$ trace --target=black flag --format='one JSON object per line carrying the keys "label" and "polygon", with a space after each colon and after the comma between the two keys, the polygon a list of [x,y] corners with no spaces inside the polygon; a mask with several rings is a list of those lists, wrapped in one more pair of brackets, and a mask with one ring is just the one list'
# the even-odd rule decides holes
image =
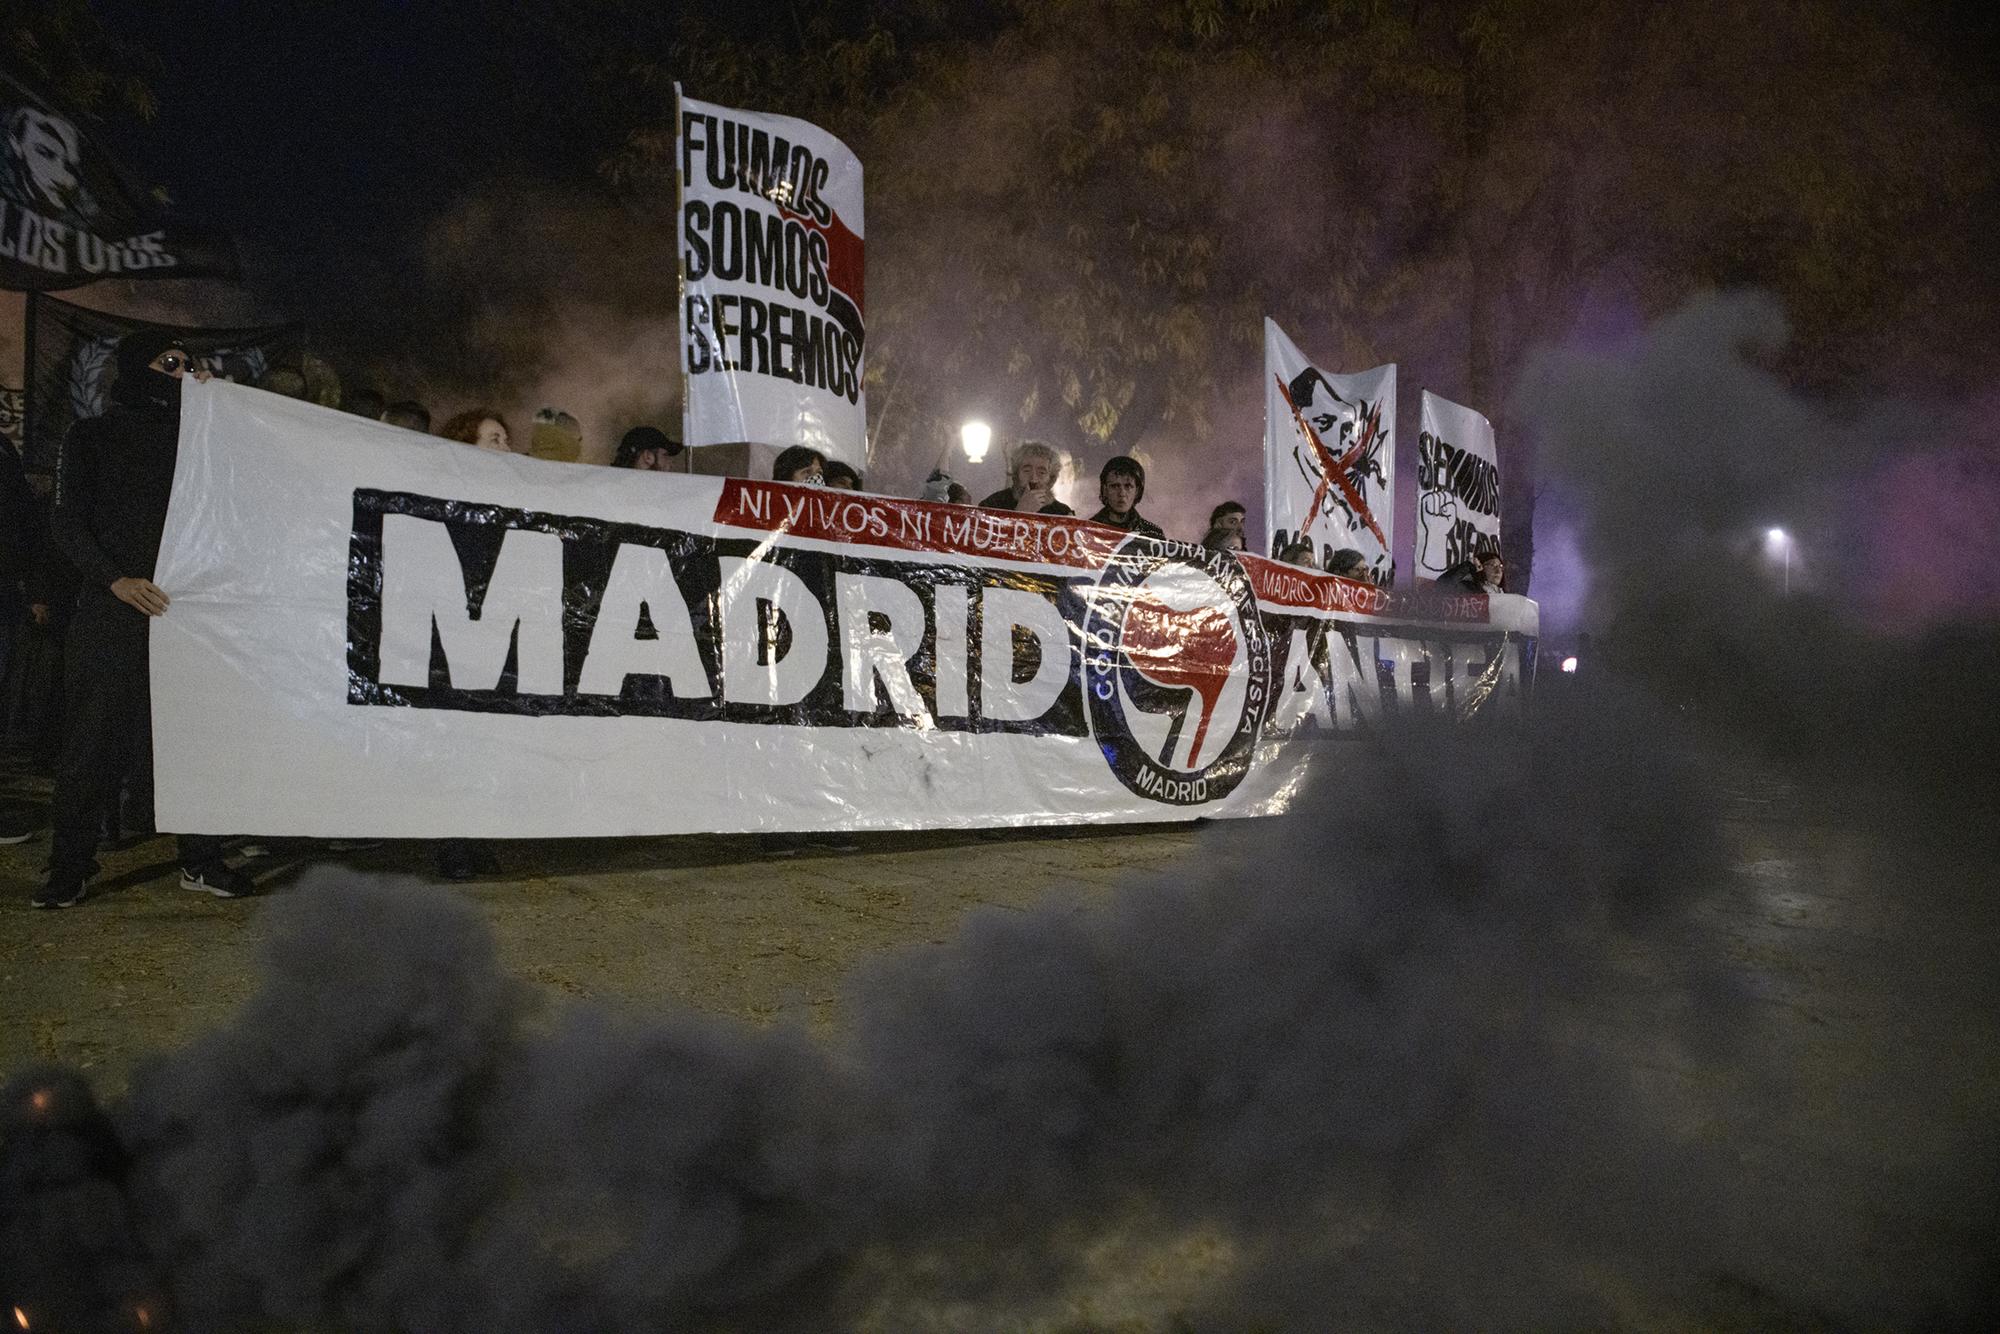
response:
{"label": "black flag", "polygon": [[160,324],[92,311],[49,297],[31,297],[27,336],[26,429],[22,452],[27,471],[52,473],[63,437],[73,421],[105,412],[115,371],[115,344],[127,332],[154,330],[173,334],[198,362],[219,377],[253,384],[273,367],[298,363],[305,346],[304,330],[296,325],[249,328],[192,328]]}
{"label": "black flag", "polygon": [[110,158],[85,138],[78,124],[10,79],[0,75],[0,289],[27,291],[62,290],[109,278],[233,277],[240,273],[233,243],[226,233],[169,220],[154,201],[129,186]]}

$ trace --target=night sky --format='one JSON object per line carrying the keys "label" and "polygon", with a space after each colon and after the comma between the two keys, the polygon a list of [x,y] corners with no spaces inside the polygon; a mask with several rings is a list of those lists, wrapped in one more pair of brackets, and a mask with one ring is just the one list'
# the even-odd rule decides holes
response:
{"label": "night sky", "polygon": [[239,239],[249,285],[272,314],[306,318],[321,327],[345,325],[355,299],[381,301],[417,276],[422,229],[448,201],[506,174],[527,174],[564,189],[596,190],[595,164],[604,146],[579,124],[564,93],[585,76],[530,24],[495,14],[506,8],[458,2],[166,7],[118,0],[95,5],[110,30],[160,61],[150,81],[161,107],[149,124],[117,117],[105,135],[140,178],[165,185],[188,215],[230,228]]}
{"label": "night sky", "polygon": [[[246,281],[263,308],[324,326],[346,324],[353,303],[404,291],[416,268],[421,231],[449,201],[508,178],[532,180],[555,192],[605,193],[596,167],[613,145],[584,90],[593,73],[588,19],[454,0],[420,3],[181,6],[98,0],[93,6],[111,33],[157,63],[146,73],[160,110],[150,123],[114,111],[96,131],[142,181],[165,185],[186,214],[231,229],[246,261]],[[1941,64],[1984,84],[1983,124],[2000,136],[2000,103],[1985,56],[2000,42],[2000,8],[1973,0],[1903,7],[1909,29],[1926,37]],[[781,6],[719,6],[724,21],[753,25],[756,11],[785,12]]]}

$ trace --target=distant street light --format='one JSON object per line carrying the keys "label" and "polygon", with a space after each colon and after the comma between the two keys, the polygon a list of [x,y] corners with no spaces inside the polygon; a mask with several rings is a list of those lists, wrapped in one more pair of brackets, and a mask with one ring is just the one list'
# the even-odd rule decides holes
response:
{"label": "distant street light", "polygon": [[963,450],[969,463],[976,465],[982,462],[988,451],[991,442],[992,430],[986,423],[974,420],[966,423],[961,427],[961,441]]}
{"label": "distant street light", "polygon": [[1783,564],[1783,580],[1782,585],[1784,594],[1789,595],[1789,573],[1791,552],[1793,543],[1788,533],[1783,528],[1773,527],[1766,532],[1767,549],[1774,549],[1780,554]]}
{"label": "distant street light", "polygon": [[1563,673],[1572,674],[1578,672],[1579,662],[1577,657],[1572,655],[1564,658],[1559,666]]}

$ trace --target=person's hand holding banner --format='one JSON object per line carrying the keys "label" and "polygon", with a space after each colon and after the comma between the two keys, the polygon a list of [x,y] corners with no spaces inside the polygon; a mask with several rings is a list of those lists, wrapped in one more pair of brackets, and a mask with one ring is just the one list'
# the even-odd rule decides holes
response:
{"label": "person's hand holding banner", "polygon": [[148,616],[159,616],[164,614],[169,602],[168,595],[149,579],[129,576],[115,580],[110,586],[110,591],[120,600]]}

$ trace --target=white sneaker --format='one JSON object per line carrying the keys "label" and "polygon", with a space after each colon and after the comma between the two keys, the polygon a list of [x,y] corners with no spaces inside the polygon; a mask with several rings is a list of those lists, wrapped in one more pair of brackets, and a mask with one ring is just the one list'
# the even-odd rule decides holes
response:
{"label": "white sneaker", "polygon": [[219,864],[199,870],[181,869],[180,884],[182,888],[204,892],[220,898],[239,898],[254,895],[257,887],[251,877],[233,868]]}

